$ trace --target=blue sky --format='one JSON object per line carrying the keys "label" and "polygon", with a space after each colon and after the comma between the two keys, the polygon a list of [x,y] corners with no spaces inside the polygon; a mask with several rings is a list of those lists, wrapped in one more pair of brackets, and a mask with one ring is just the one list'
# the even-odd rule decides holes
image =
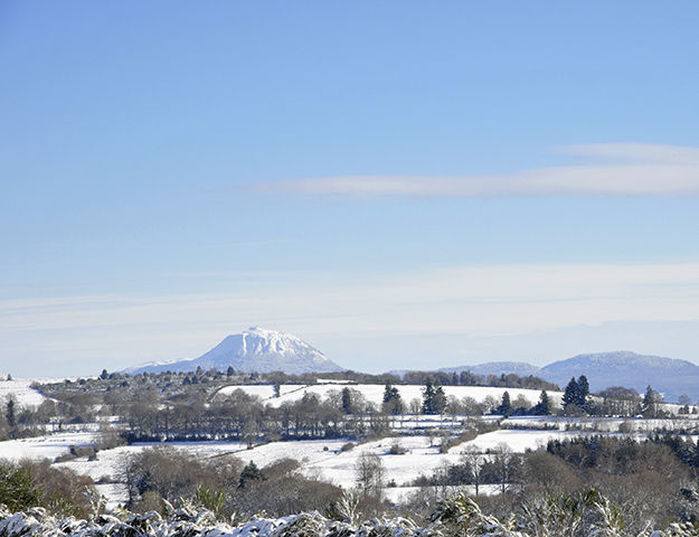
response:
{"label": "blue sky", "polygon": [[512,359],[543,363],[581,352],[628,349],[699,361],[699,98],[698,42],[699,8],[695,2],[588,2],[574,6],[553,2],[381,2],[207,2],[40,2],[11,0],[0,3],[0,367],[18,375],[84,374],[147,360],[196,357],[228,334],[255,324],[296,333],[345,366],[370,371]]}

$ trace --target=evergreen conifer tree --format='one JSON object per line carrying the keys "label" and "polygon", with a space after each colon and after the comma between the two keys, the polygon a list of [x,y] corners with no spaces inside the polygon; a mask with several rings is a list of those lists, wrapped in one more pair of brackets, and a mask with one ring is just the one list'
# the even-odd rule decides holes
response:
{"label": "evergreen conifer tree", "polygon": [[434,395],[434,408],[435,414],[442,414],[446,407],[447,403],[447,399],[443,389],[441,385],[438,385],[435,390]]}
{"label": "evergreen conifer tree", "polygon": [[10,428],[14,428],[16,424],[15,407],[15,400],[11,397],[7,399],[6,410],[6,419],[8,424]]}
{"label": "evergreen conifer tree", "polygon": [[589,384],[588,380],[585,375],[581,375],[578,379],[577,383],[578,387],[578,400],[576,404],[582,409],[587,409],[589,396]]}
{"label": "evergreen conifer tree", "polygon": [[264,479],[262,472],[252,460],[242,469],[239,480],[238,488],[244,488],[247,482],[252,481],[259,481]]}
{"label": "evergreen conifer tree", "polygon": [[496,409],[496,413],[504,416],[508,416],[512,411],[511,400],[508,390],[503,393],[502,399],[500,405]]}
{"label": "evergreen conifer tree", "polygon": [[342,412],[345,414],[353,414],[352,396],[349,388],[345,387],[342,391],[341,396],[341,400]]}
{"label": "evergreen conifer tree", "polygon": [[642,412],[645,417],[655,417],[657,414],[657,404],[660,400],[659,394],[648,384],[642,403]]}
{"label": "evergreen conifer tree", "polygon": [[422,414],[436,414],[434,401],[435,391],[432,380],[428,378],[425,383],[425,387],[423,391],[423,397]]}
{"label": "evergreen conifer tree", "polygon": [[388,413],[395,415],[401,414],[403,410],[403,403],[399,392],[397,388],[389,383],[386,383],[383,398],[383,410]]}
{"label": "evergreen conifer tree", "polygon": [[562,399],[563,405],[563,409],[566,411],[570,410],[573,405],[577,406],[579,402],[579,386],[574,376],[569,382],[565,389],[564,394]]}
{"label": "evergreen conifer tree", "polygon": [[550,407],[550,400],[545,390],[542,390],[539,401],[532,409],[532,413],[536,415],[550,415],[551,412]]}

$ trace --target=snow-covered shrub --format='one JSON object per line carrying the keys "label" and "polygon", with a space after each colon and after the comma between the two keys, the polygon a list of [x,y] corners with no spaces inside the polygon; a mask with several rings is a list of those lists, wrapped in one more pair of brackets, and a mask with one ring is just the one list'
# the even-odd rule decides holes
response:
{"label": "snow-covered shrub", "polygon": [[279,518],[255,517],[239,524],[217,523],[212,512],[184,505],[176,509],[166,502],[166,516],[151,512],[136,515],[124,512],[120,517],[108,515],[97,515],[87,520],[55,517],[40,507],[13,514],[4,506],[0,506],[0,537],[560,537],[699,537],[698,529],[687,523],[673,523],[663,530],[644,529],[641,533],[631,533],[624,528],[618,512],[603,497],[592,490],[577,496],[563,496],[522,511],[503,521],[483,513],[478,504],[466,495],[460,495],[440,501],[428,524],[420,527],[408,518],[400,517],[389,519],[379,517],[360,522],[349,516],[343,520],[328,518],[317,512],[304,512]]}

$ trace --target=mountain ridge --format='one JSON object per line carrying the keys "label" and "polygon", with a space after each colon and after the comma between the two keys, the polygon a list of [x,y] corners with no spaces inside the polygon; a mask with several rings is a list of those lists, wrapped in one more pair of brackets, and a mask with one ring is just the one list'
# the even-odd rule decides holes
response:
{"label": "mountain ridge", "polygon": [[639,393],[643,393],[649,384],[669,400],[677,400],[681,394],[686,394],[694,401],[699,400],[699,366],[689,361],[653,355],[640,354],[630,351],[612,351],[614,352],[580,354],[567,359],[556,361],[541,368],[539,375],[546,380],[557,383],[563,387],[574,376],[583,374],[587,377],[593,392],[612,386],[623,386],[636,389]]}
{"label": "mountain ridge", "polygon": [[[593,391],[598,391],[611,386],[622,386],[635,389],[642,394],[649,385],[670,400],[677,400],[681,394],[686,394],[694,401],[699,400],[699,366],[689,361],[653,355],[640,354],[632,351],[623,350],[607,352],[579,354],[569,358],[555,361],[542,367],[535,366],[527,362],[511,361],[501,361],[441,368],[436,371],[460,373],[465,370],[481,375],[513,373],[522,376],[533,375],[563,387],[573,378],[585,374]],[[404,374],[403,370],[392,373]]]}

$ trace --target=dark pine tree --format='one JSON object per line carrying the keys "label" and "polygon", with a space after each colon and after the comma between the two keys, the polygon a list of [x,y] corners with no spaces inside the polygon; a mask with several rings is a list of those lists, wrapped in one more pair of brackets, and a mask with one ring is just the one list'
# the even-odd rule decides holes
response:
{"label": "dark pine tree", "polygon": [[542,390],[539,401],[532,409],[532,414],[537,415],[550,415],[550,400],[545,390]]}
{"label": "dark pine tree", "polygon": [[262,472],[252,460],[242,469],[239,480],[238,488],[244,488],[247,482],[252,481],[259,481],[264,479]]}
{"label": "dark pine tree", "polygon": [[588,380],[585,375],[581,375],[578,379],[577,383],[578,387],[578,400],[576,404],[582,409],[586,409],[588,405],[588,401],[590,393],[589,384]]}
{"label": "dark pine tree", "polygon": [[383,397],[383,404],[388,403],[391,401],[393,394],[393,388],[390,383],[386,383],[385,386]]}
{"label": "dark pine tree", "polygon": [[6,407],[6,418],[8,425],[12,428],[16,427],[15,404],[14,399],[10,397],[7,402]]}
{"label": "dark pine tree", "polygon": [[383,398],[383,408],[384,412],[394,415],[402,414],[403,410],[403,405],[401,396],[397,388],[389,383],[386,383]]}
{"label": "dark pine tree", "polygon": [[645,417],[656,417],[657,413],[657,404],[660,399],[659,394],[648,384],[642,403],[642,412]]}
{"label": "dark pine tree", "polygon": [[442,414],[446,407],[447,403],[447,399],[443,389],[441,385],[438,385],[435,390],[434,395],[434,406],[435,414]]}
{"label": "dark pine tree", "polygon": [[437,414],[435,407],[435,389],[433,385],[432,380],[428,378],[425,383],[425,387],[423,391],[423,401],[422,410],[423,414]]}
{"label": "dark pine tree", "polygon": [[501,415],[506,416],[510,415],[512,411],[511,400],[509,392],[505,391],[503,394],[501,404],[495,409],[496,413]]}
{"label": "dark pine tree", "polygon": [[562,400],[563,404],[563,409],[567,411],[571,410],[574,406],[578,406],[579,399],[579,387],[577,382],[575,378],[573,377],[565,388],[564,393]]}
{"label": "dark pine tree", "polygon": [[353,412],[352,396],[349,388],[345,387],[342,391],[341,400],[342,410],[343,414],[352,414]]}

